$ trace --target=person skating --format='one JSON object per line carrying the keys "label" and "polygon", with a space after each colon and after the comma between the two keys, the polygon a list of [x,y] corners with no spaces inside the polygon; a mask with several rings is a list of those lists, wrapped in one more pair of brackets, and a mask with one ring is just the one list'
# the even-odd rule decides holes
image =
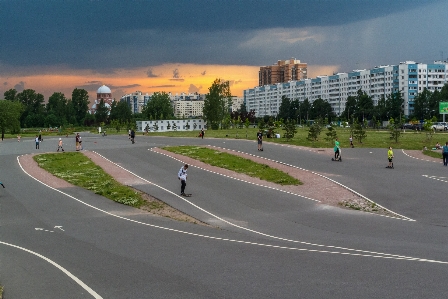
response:
{"label": "person skating", "polygon": [[258,150],[259,151],[263,151],[262,143],[263,135],[261,131],[261,130],[260,128],[257,134]]}
{"label": "person skating", "polygon": [[63,143],[62,138],[59,138],[57,151],[58,153],[61,148],[62,152],[64,152],[63,145]]}
{"label": "person skating", "polygon": [[443,159],[444,166],[448,166],[448,142],[446,142],[446,144],[442,147],[442,151]]}
{"label": "person skating", "polygon": [[130,138],[133,145],[135,142],[135,132],[132,128],[130,135]]}
{"label": "person skating", "polygon": [[36,149],[39,149],[40,140],[37,134],[35,140]]}
{"label": "person skating", "polygon": [[76,151],[79,151],[80,149],[80,138],[79,140],[80,136],[78,132],[75,137],[76,149]]}
{"label": "person skating", "polygon": [[340,147],[339,143],[338,138],[335,139],[334,154],[334,160],[338,160],[340,153]]}
{"label": "person skating", "polygon": [[185,191],[186,186],[187,174],[188,164],[186,164],[179,170],[178,174],[178,178],[181,182],[181,195],[186,196]]}
{"label": "person skating", "polygon": [[388,154],[388,159],[389,163],[387,167],[385,168],[392,168],[392,169],[394,168],[393,163],[393,159],[394,155],[393,152],[392,147],[389,147]]}
{"label": "person skating", "polygon": [[202,127],[201,132],[201,137],[203,140],[204,137],[204,133],[205,135],[204,130]]}

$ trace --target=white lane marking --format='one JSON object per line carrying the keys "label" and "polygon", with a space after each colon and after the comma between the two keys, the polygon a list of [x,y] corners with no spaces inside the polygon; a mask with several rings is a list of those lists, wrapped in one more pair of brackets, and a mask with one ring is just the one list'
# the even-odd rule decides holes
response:
{"label": "white lane marking", "polygon": [[[367,213],[379,216],[395,219],[407,221],[415,221],[415,220],[395,212],[390,210],[375,202],[365,196],[350,188],[338,182],[319,173],[305,169],[300,167],[277,161],[267,158],[260,156],[253,155],[253,156],[273,162],[281,164],[305,171],[321,177],[326,179],[344,188],[358,196],[379,207],[393,214],[399,216],[395,217],[383,215],[367,212]],[[210,145],[208,146],[213,147],[220,148],[226,150],[231,150],[225,148]],[[250,155],[252,154],[244,153],[243,151],[244,154]]]}
{"label": "white lane marking", "polygon": [[[341,250],[350,251],[344,253],[337,251],[332,251],[311,249],[281,246],[230,239],[199,234],[194,233],[170,228],[152,224],[135,220],[114,214],[96,207],[81,200],[73,196],[46,184],[26,172],[20,163],[18,155],[17,160],[19,165],[23,172],[36,181],[49,188],[93,209],[116,218],[150,227],[192,236],[217,240],[235,242],[252,245],[276,248],[302,251],[311,252],[328,253],[355,256],[372,257],[372,253],[378,258],[415,261],[428,261],[443,264],[448,264],[448,262],[442,261],[424,259],[387,253],[375,252],[370,251],[330,245],[319,244],[273,236],[253,230],[242,227],[225,220],[222,220],[231,225],[260,235],[278,240],[310,246],[330,248]],[[164,188],[146,180],[97,153],[100,156],[117,166],[139,178],[188,202],[186,199]],[[200,209],[206,212],[203,208],[197,207]],[[360,252],[358,253],[351,253],[353,252]],[[214,215],[208,212],[210,215]],[[192,203],[192,205],[197,206]]]}
{"label": "white lane marking", "polygon": [[424,159],[415,157],[408,154],[403,150],[405,149],[402,149],[402,153],[411,158],[424,161],[438,163],[443,163],[443,161],[436,161]]}
{"label": "white lane marking", "polygon": [[40,231],[50,232],[53,233],[54,231],[47,230],[42,228],[35,228],[35,230]]}
{"label": "white lane marking", "polygon": [[424,177],[431,179],[437,180],[443,182],[447,182],[448,184],[448,180],[445,180],[448,178],[444,177],[431,176],[427,175],[421,175]]}
{"label": "white lane marking", "polygon": [[1,244],[15,248],[19,249],[32,254],[44,260],[54,266],[60,270],[73,280],[95,298],[98,299],[102,299],[102,297],[93,290],[79,279],[64,268],[55,262],[48,258],[40,254],[25,248],[12,244],[0,241],[0,245]]}
{"label": "white lane marking", "polygon": [[62,226],[55,226],[54,228],[60,229],[60,230],[64,231],[64,229],[62,229]]}

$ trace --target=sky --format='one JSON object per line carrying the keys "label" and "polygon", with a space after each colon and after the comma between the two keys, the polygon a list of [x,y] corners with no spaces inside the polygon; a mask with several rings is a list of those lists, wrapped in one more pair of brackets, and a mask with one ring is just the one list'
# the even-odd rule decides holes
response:
{"label": "sky", "polygon": [[113,97],[118,99],[124,94],[136,92],[206,93],[216,78],[229,81],[232,95],[243,96],[243,90],[258,86],[258,67],[276,64],[278,60],[294,58],[308,64],[308,77],[365,69],[407,61],[431,63],[436,60],[448,60],[448,1],[444,0],[256,0],[6,0],[0,0],[0,98],[11,88],[18,90],[33,89],[47,98],[55,92],[63,92],[69,99],[74,88],[82,88],[88,91],[93,103],[98,88],[104,84],[111,88]]}

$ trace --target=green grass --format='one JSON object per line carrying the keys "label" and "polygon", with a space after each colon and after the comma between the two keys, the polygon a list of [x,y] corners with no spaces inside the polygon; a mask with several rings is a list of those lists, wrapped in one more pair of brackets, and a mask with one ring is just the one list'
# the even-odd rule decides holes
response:
{"label": "green grass", "polygon": [[[397,143],[390,138],[389,130],[382,130],[366,129],[367,138],[360,143],[354,139],[353,142],[355,147],[366,148],[387,148],[389,147],[412,150],[422,150],[425,146],[431,149],[436,142],[445,143],[448,139],[448,132],[436,132],[431,137],[424,132],[417,133],[413,131],[408,130],[401,135]],[[264,141],[275,142],[275,143],[296,145],[314,148],[326,148],[333,147],[333,142],[329,142],[325,140],[327,129],[323,129],[317,141],[311,141],[307,139],[308,133],[308,127],[297,128],[295,136],[289,141],[284,138],[268,138],[264,137]],[[257,128],[245,129],[211,130],[205,130],[205,138],[224,138],[256,140]],[[148,136],[187,137],[197,138],[198,131],[188,132],[175,132],[172,131],[160,133],[151,132]],[[342,148],[349,147],[350,128],[335,128]],[[286,132],[280,128],[277,132],[282,136]]]}
{"label": "green grass", "polygon": [[267,181],[283,185],[301,185],[302,182],[279,170],[268,166],[268,165],[257,163],[247,159],[226,153],[207,148],[194,146],[178,146],[176,147],[166,147],[163,149],[179,154],[184,155],[211,165],[241,173]]}
{"label": "green grass", "polygon": [[119,203],[135,207],[139,207],[143,204],[143,200],[140,194],[134,191],[130,188],[122,185],[116,181],[101,168],[93,163],[88,157],[78,152],[66,152],[64,153],[56,153],[36,155],[34,159],[40,167],[46,170],[56,176],[72,184],[92,191],[99,195],[106,197]]}
{"label": "green grass", "polygon": [[439,151],[427,150],[423,150],[423,154],[424,154],[431,157],[438,158],[442,159],[443,158],[441,150]]}

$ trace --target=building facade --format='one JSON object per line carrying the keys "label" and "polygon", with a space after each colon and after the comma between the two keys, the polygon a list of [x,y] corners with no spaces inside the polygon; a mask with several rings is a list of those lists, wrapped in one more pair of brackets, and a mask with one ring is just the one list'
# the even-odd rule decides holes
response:
{"label": "building facade", "polygon": [[303,80],[307,78],[307,63],[302,63],[294,58],[292,58],[288,60],[279,60],[276,65],[266,66],[260,67],[259,76],[259,86],[269,85],[274,84],[281,83],[285,83],[290,81]]}
{"label": "building facade", "polygon": [[205,96],[205,94],[192,93],[188,94],[184,93],[173,95],[170,92],[169,96],[173,107],[174,116],[177,118],[195,118],[203,116],[203,111]]}
{"label": "building facade", "polygon": [[412,61],[406,61],[396,65],[379,66],[368,70],[355,70],[349,73],[340,73],[330,76],[319,76],[315,78],[260,86],[244,91],[244,101],[248,110],[255,110],[256,117],[267,115],[274,116],[278,114],[283,96],[302,102],[307,99],[311,102],[320,98],[330,103],[332,110],[336,115],[340,115],[345,109],[345,104],[348,96],[355,96],[360,89],[372,98],[375,106],[384,95],[385,99],[390,93],[399,92],[404,99],[403,110],[406,116],[413,114],[415,97],[426,88],[430,91],[441,90],[448,79],[448,61],[436,61],[432,64],[423,64]]}
{"label": "building facade", "polygon": [[144,94],[140,91],[133,92],[135,93],[125,95],[121,97],[120,101],[125,101],[128,105],[130,108],[132,113],[141,113],[143,109],[143,108],[150,99],[150,95],[148,93]]}

